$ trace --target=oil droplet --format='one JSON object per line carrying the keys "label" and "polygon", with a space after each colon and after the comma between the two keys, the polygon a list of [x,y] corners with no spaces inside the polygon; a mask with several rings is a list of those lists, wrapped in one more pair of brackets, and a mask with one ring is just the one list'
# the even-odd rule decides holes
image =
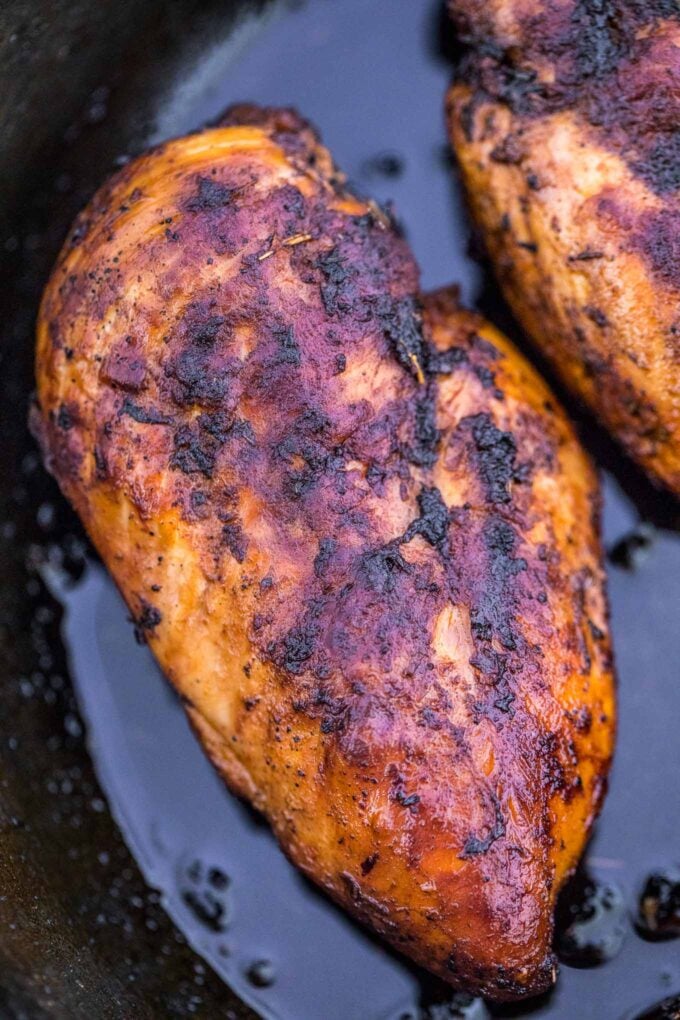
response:
{"label": "oil droplet", "polygon": [[674,867],[661,871],[652,872],[647,878],[639,896],[636,928],[643,937],[650,940],[663,940],[680,936],[680,868]]}
{"label": "oil droplet", "polygon": [[635,1016],[634,1020],[680,1020],[680,994],[662,1001],[644,1012]]}
{"label": "oil droplet", "polygon": [[462,992],[453,992],[450,986],[427,974],[423,974],[419,1002],[417,1007],[400,1015],[399,1020],[488,1020],[489,1014],[483,1000]]}
{"label": "oil droplet", "polygon": [[482,1000],[460,993],[453,996],[447,1002],[433,1003],[422,1010],[418,1020],[484,1020],[488,1014]]}
{"label": "oil droplet", "polygon": [[623,894],[618,886],[595,879],[582,870],[576,874],[561,896],[556,913],[556,928],[555,949],[560,960],[568,966],[583,968],[598,966],[615,958],[622,948],[627,928],[627,912]]}
{"label": "oil droplet", "polygon": [[253,962],[248,968],[246,972],[246,977],[253,986],[260,988],[270,987],[275,982],[275,972],[272,962],[265,959],[261,959]]}
{"label": "oil droplet", "polygon": [[405,161],[403,156],[396,152],[392,151],[385,151],[365,160],[361,168],[363,176],[370,178],[381,177],[391,179],[395,179],[402,176],[405,168]]}
{"label": "oil droplet", "polygon": [[184,870],[180,883],[182,899],[197,920],[205,927],[215,933],[223,933],[226,927],[226,911],[225,892],[229,884],[228,876],[218,868],[205,866],[200,860],[193,860]]}
{"label": "oil droplet", "polygon": [[643,521],[638,524],[635,528],[618,539],[608,551],[608,558],[611,563],[630,571],[635,571],[642,565],[649,554],[656,536],[654,525]]}

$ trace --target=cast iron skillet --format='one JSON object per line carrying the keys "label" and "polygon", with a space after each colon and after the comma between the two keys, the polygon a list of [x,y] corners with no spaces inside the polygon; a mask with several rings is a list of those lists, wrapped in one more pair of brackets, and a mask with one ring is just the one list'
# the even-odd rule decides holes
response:
{"label": "cast iron skillet", "polygon": [[579,409],[570,406],[587,444],[605,470],[605,540],[610,550],[610,592],[620,680],[620,740],[611,793],[589,853],[589,869],[606,893],[587,903],[578,947],[564,938],[575,908],[583,913],[583,875],[564,900],[561,945],[581,965],[603,954],[614,958],[595,969],[564,968],[555,994],[521,1007],[490,1007],[451,994],[364,934],[290,869],[262,824],[223,790],[190,736],[177,703],[143,649],[137,649],[114,589],[90,554],[79,525],[42,469],[25,425],[32,380],[33,323],[40,292],[71,218],[115,165],[150,142],[196,127],[236,99],[296,105],[319,125],[331,149],[359,188],[395,203],[430,287],[456,279],[496,322],[515,332],[489,276],[468,254],[470,233],[451,171],[440,110],[452,56],[438,0],[314,0],[280,3],[203,0],[6,0],[0,9],[2,336],[0,351],[0,564],[0,987],[1,1018],[243,1018],[258,1014],[296,1020],[444,1020],[451,1017],[525,1016],[555,1020],[620,1020],[680,990],[680,943],[642,941],[629,919],[645,875],[680,858],[678,715],[680,711],[680,509],[671,499],[651,489]]}

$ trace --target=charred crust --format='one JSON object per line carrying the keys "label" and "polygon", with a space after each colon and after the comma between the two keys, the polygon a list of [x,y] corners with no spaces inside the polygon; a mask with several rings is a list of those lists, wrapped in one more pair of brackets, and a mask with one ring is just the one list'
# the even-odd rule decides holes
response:
{"label": "charred crust", "polygon": [[374,852],[364,859],[361,864],[361,872],[364,877],[368,875],[372,871],[379,859],[379,852]]}
{"label": "charred crust", "polygon": [[138,423],[144,424],[163,425],[168,425],[172,423],[172,419],[153,407],[143,407],[133,401],[126,398],[121,406],[120,414],[131,418]]}
{"label": "charred crust", "polygon": [[653,273],[661,283],[674,289],[680,288],[680,212],[671,208],[657,210],[651,210],[642,214],[639,218],[633,230],[633,242]]}
{"label": "charred crust", "polygon": [[150,635],[162,621],[162,615],[159,609],[141,596],[138,600],[139,608],[136,614],[133,618],[135,638],[139,644],[146,644]]}
{"label": "charred crust", "polygon": [[335,316],[352,311],[358,294],[354,281],[355,273],[336,246],[318,258],[316,265],[321,272],[325,282],[321,287],[321,296],[325,310],[329,316]]}
{"label": "charred crust", "polygon": [[318,627],[311,623],[307,623],[291,629],[283,638],[279,646],[275,651],[274,660],[288,673],[296,676],[303,672],[314,652],[318,635]]}
{"label": "charred crust", "polygon": [[413,813],[417,813],[418,807],[421,797],[415,793],[407,794],[403,788],[400,786],[394,791],[394,800],[402,807],[408,809]]}
{"label": "charred crust", "polygon": [[314,560],[313,569],[316,577],[320,579],[324,577],[328,569],[331,560],[337,548],[337,541],[331,538],[323,538],[319,544],[319,550]]}
{"label": "charred crust", "polygon": [[247,553],[248,543],[242,527],[235,514],[226,514],[226,519],[222,529],[222,536],[226,546],[236,561],[241,565],[244,561]]}
{"label": "charred crust", "polygon": [[195,185],[195,193],[183,203],[185,211],[192,213],[204,213],[222,209],[230,204],[235,191],[209,176],[197,175]]}
{"label": "charred crust", "polygon": [[576,45],[574,60],[580,82],[599,79],[615,70],[621,60],[629,51],[630,41],[621,18],[621,0],[576,0],[570,19],[571,37]]}
{"label": "charred crust", "polygon": [[436,349],[430,348],[427,356],[427,364],[430,374],[435,375],[450,375],[462,366],[467,364],[469,360],[468,352],[463,347],[455,346],[442,351]]}
{"label": "charred crust", "polygon": [[404,542],[408,542],[418,534],[427,542],[441,553],[446,554],[448,550],[448,531],[450,519],[449,511],[438,488],[433,487],[423,487],[417,497],[420,515],[409,527],[404,536]]}
{"label": "charred crust", "polygon": [[296,341],[292,325],[283,325],[274,328],[273,333],[274,338],[280,349],[277,361],[281,363],[299,367],[301,362],[300,349]]}
{"label": "charred crust", "polygon": [[63,403],[59,405],[55,418],[55,421],[58,428],[65,432],[70,430],[74,425],[74,420],[73,413],[66,404]]}
{"label": "charred crust", "polygon": [[[538,14],[526,15],[520,22],[521,43],[503,48],[492,36],[481,34],[472,18],[463,13],[457,19],[463,49],[458,76],[468,84],[474,95],[459,111],[461,126],[469,142],[474,139],[476,107],[490,99],[508,106],[518,116],[531,119],[570,109],[577,109],[607,147],[619,154],[638,177],[660,196],[671,194],[680,186],[680,133],[677,129],[678,89],[680,82],[680,61],[654,40],[661,39],[665,23],[680,23],[680,12],[674,0],[572,0],[568,4],[544,7]],[[521,160],[511,134],[491,151],[492,161],[514,164]]]}
{"label": "charred crust", "polygon": [[609,325],[608,319],[605,313],[599,308],[592,306],[585,306],[583,310],[587,317],[597,326],[602,329],[603,329]]}
{"label": "charred crust", "polygon": [[434,464],[437,458],[440,439],[440,432],[437,427],[435,401],[436,391],[430,384],[419,394],[414,403],[414,416],[413,441],[405,451],[409,461],[417,466],[430,467]]}
{"label": "charred crust", "polygon": [[427,364],[420,303],[413,297],[407,297],[397,301],[391,300],[382,300],[379,305],[378,312],[381,324],[390,347],[400,365],[421,380]]}
{"label": "charred crust", "polygon": [[394,591],[397,586],[400,576],[412,574],[412,567],[404,558],[399,549],[399,543],[395,542],[363,554],[360,563],[360,573],[369,589],[382,594],[388,594]]}
{"label": "charred crust", "polygon": [[465,860],[487,854],[494,844],[505,836],[506,828],[498,798],[493,794],[489,794],[494,817],[492,823],[489,827],[487,832],[482,835],[478,834],[469,835],[462,850],[458,855],[460,859]]}
{"label": "charred crust", "polygon": [[508,134],[490,151],[490,159],[495,162],[508,165],[516,165],[520,163],[524,157],[524,150],[520,138],[515,134]]}
{"label": "charred crust", "polygon": [[170,467],[186,474],[200,473],[206,478],[212,478],[216,458],[221,445],[204,436],[199,431],[186,424],[175,431],[173,438],[173,452],[170,459]]}
{"label": "charred crust", "polygon": [[476,415],[467,417],[461,421],[460,428],[469,431],[473,441],[479,470],[485,489],[488,500],[492,503],[509,503],[511,498],[510,491],[510,483],[518,480],[516,463],[517,447],[513,435],[509,432],[500,430],[493,422],[488,412],[481,412]]}

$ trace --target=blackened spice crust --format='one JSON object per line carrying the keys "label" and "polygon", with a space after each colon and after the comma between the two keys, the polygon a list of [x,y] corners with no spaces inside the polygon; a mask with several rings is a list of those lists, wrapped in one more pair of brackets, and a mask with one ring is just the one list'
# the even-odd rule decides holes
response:
{"label": "blackened spice crust", "polygon": [[162,620],[162,615],[159,609],[142,597],[139,600],[139,609],[136,615],[133,619],[135,636],[138,644],[146,644],[148,639],[149,634],[154,632]]}
{"label": "blackened spice crust", "polygon": [[[677,153],[678,149],[677,113],[680,60],[671,49],[654,43],[654,34],[664,22],[680,24],[680,11],[675,0],[573,0],[570,4],[548,6],[539,14],[530,15],[521,23],[522,45],[504,48],[482,35],[462,3],[454,8],[462,38],[469,46],[461,62],[460,77],[469,83],[478,99],[493,98],[509,106],[517,115],[535,118],[567,109],[577,109],[612,150],[618,152],[658,195],[669,194],[678,187]],[[505,154],[507,146],[495,157],[500,161],[511,161]],[[550,75],[538,71],[550,66]]]}
{"label": "blackened spice crust", "polygon": [[460,427],[471,429],[481,473],[486,489],[488,497],[492,503],[509,503],[511,498],[509,487],[511,482],[516,478],[516,463],[517,447],[512,434],[498,429],[488,413],[483,412],[463,420]]}

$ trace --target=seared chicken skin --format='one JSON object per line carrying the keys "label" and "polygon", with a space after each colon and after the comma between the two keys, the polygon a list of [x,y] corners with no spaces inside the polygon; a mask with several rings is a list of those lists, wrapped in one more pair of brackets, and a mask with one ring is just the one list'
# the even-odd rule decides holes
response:
{"label": "seared chicken skin", "polygon": [[77,220],[45,293],[38,326],[36,427],[48,465],[77,510],[163,669],[181,694],[198,736],[231,789],[265,814],[289,858],[345,908],[409,956],[455,985],[504,1000],[538,992],[553,982],[552,913],[557,891],[579,858],[605,789],[614,729],[613,687],[598,533],[597,481],[564,416],[541,380],[504,338],[442,291],[419,302],[417,269],[407,245],[378,206],[351,195],[313,131],[292,112],[236,108],[217,127],[163,145],[122,169]]}
{"label": "seared chicken skin", "polygon": [[450,6],[468,50],[449,98],[451,134],[472,209],[509,302],[523,326],[565,381],[593,410],[647,472],[680,495],[680,15],[677,0],[454,0]]}

